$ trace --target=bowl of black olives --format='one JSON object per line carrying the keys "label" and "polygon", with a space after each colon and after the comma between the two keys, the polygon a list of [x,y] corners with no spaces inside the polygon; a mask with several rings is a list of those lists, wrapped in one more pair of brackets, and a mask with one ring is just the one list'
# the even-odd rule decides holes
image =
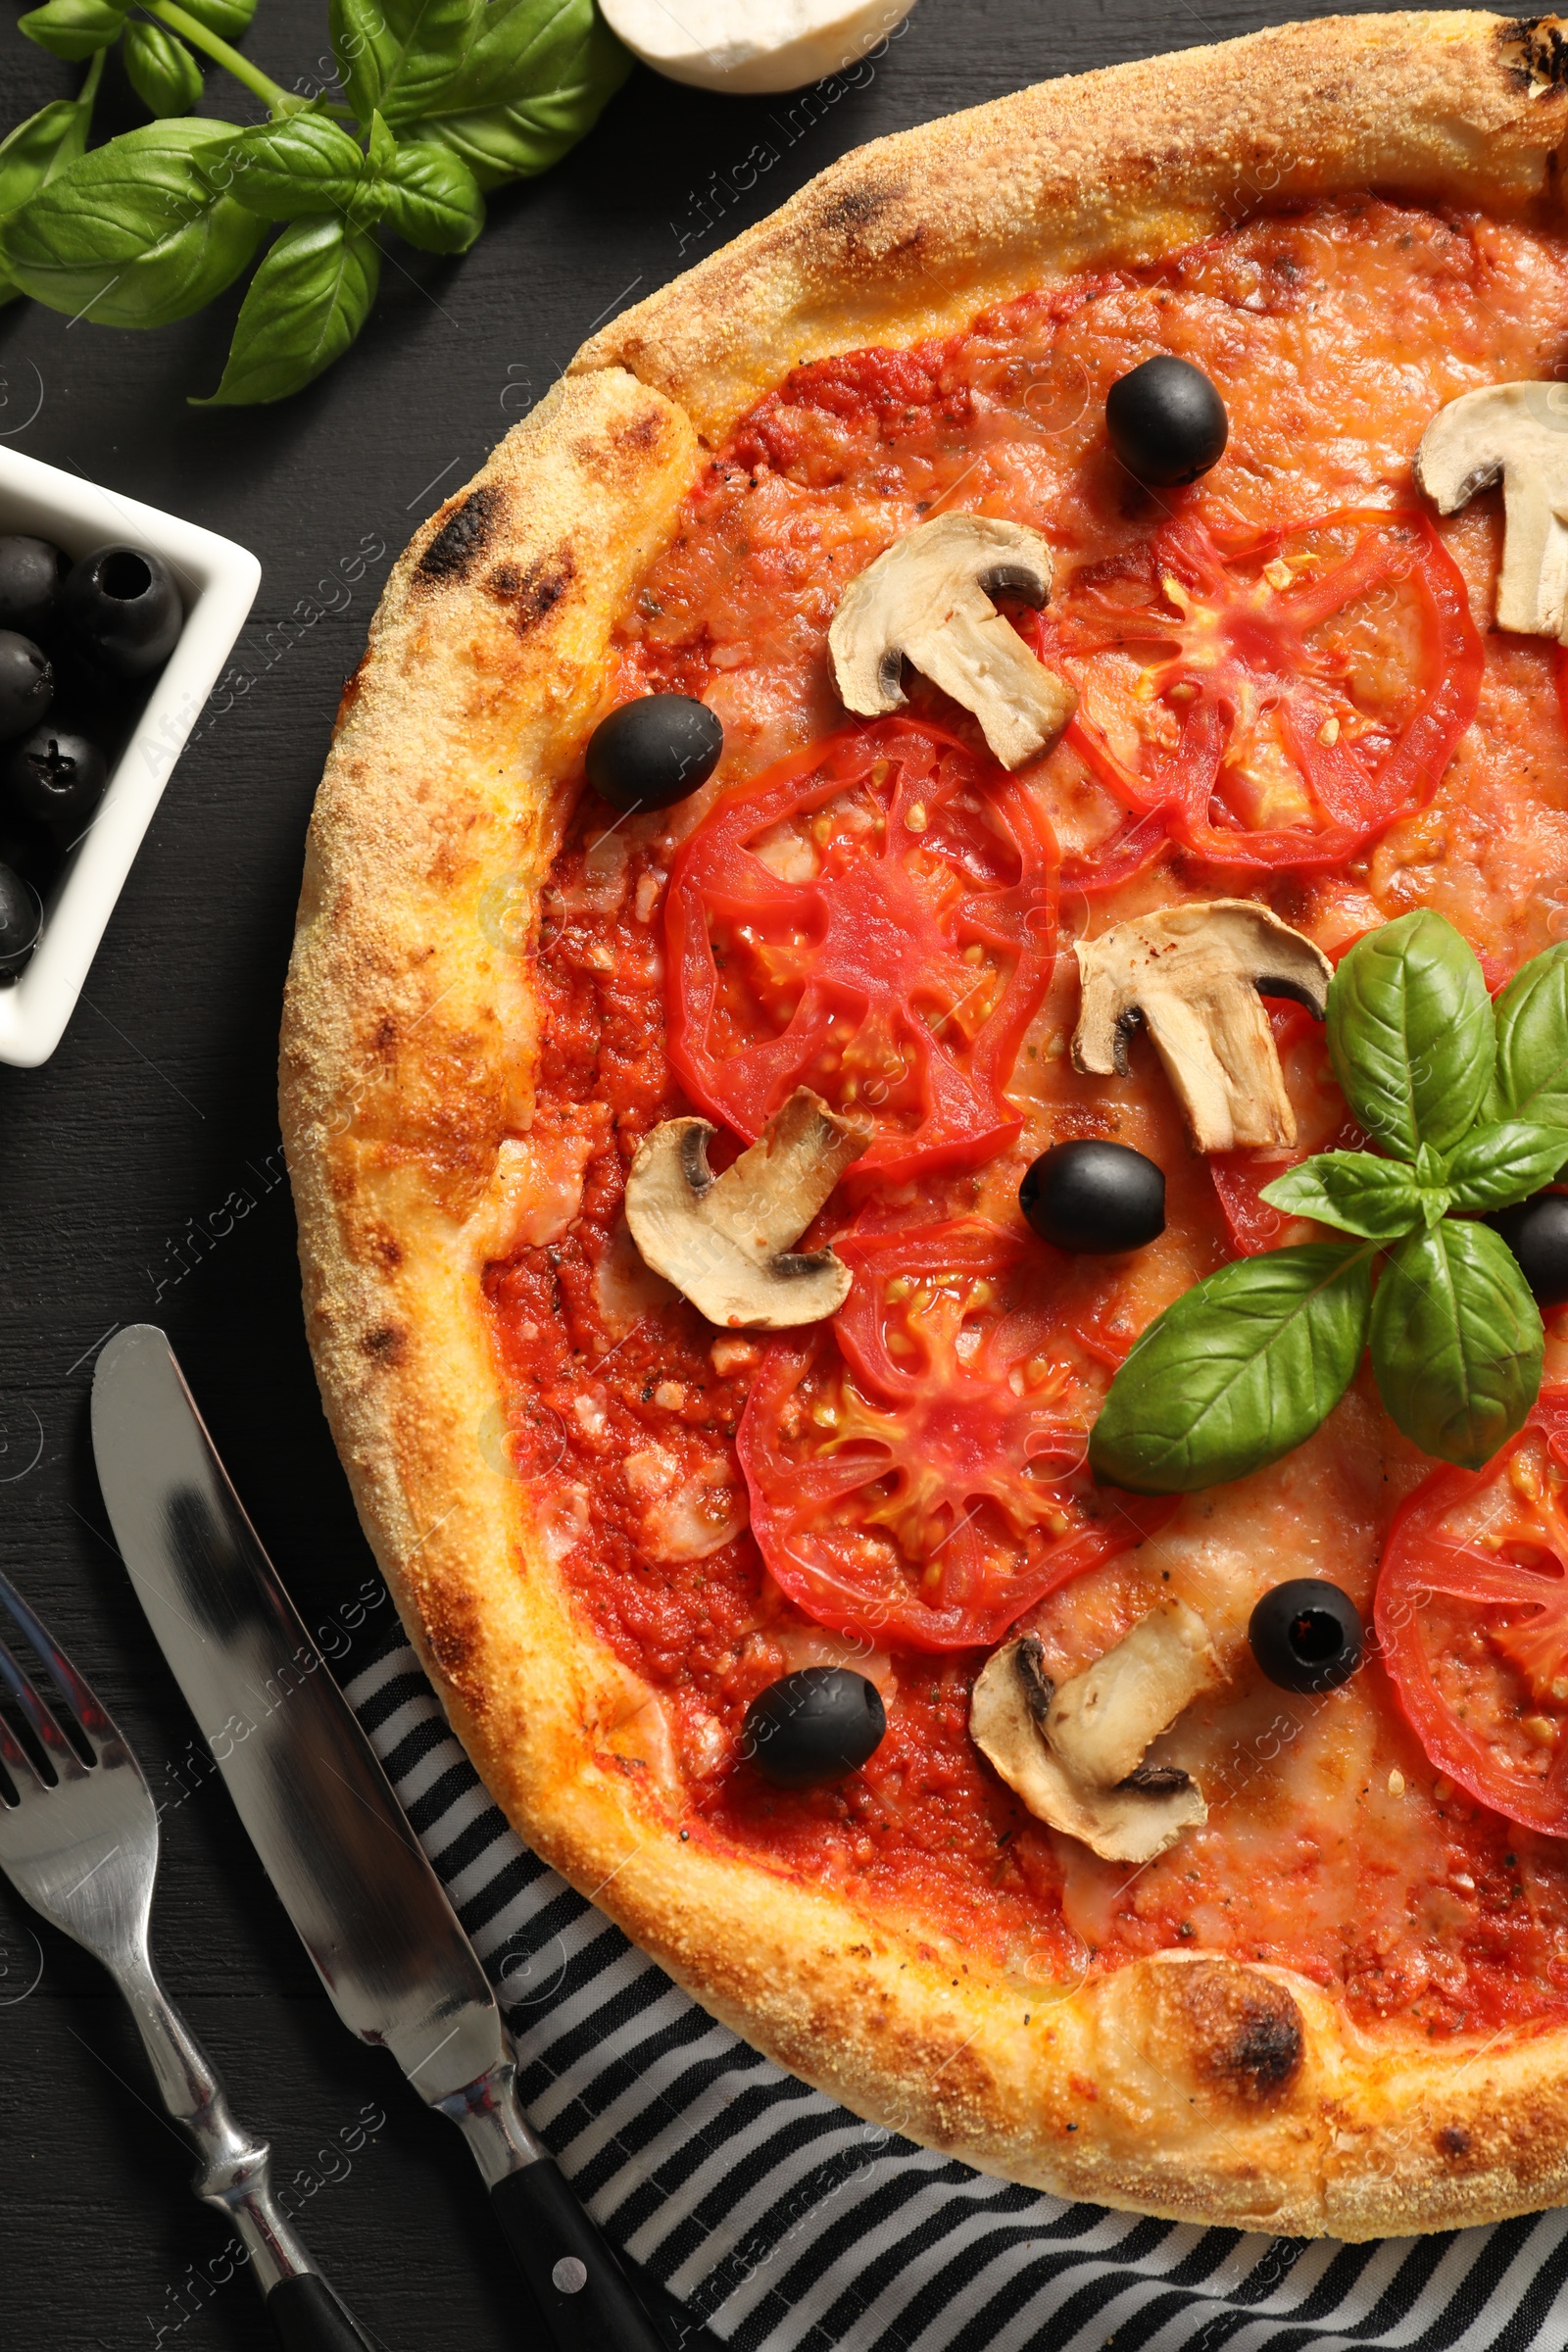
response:
{"label": "bowl of black olives", "polygon": [[261,568],[248,551],[198,527],[0,448],[0,1061],[30,1067],[51,1054],[74,1006],[103,932],[176,759],[223,667],[258,588]]}

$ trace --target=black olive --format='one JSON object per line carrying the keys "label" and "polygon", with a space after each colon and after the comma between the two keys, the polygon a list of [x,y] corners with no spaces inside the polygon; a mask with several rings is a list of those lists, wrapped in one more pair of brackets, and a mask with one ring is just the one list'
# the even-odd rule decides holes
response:
{"label": "black olive", "polygon": [[0,982],[17,978],[30,958],[41,928],[40,902],[27,884],[9,866],[0,863]]}
{"label": "black olive", "polygon": [[749,1706],[744,1723],[744,1749],[763,1778],[782,1788],[801,1789],[841,1778],[860,1767],[876,1749],[886,1732],[886,1712],[875,1685],[849,1669],[817,1666],[793,1672],[765,1689]]}
{"label": "black olive", "polygon": [[0,737],[14,736],[40,722],[47,713],[53,698],[54,680],[50,662],[36,644],[15,631],[0,629]]}
{"label": "black olive", "polygon": [[155,554],[119,544],[98,548],[74,565],[60,593],[59,618],[90,657],[114,677],[124,680],[145,678],[162,666],[177,641],[184,619],[179,594],[168,565]]}
{"label": "black olive", "polygon": [[1284,1690],[1300,1693],[1328,1691],[1348,1680],[1362,1661],[1362,1628],[1358,1612],[1348,1594],[1330,1582],[1308,1578],[1288,1581],[1264,1592],[1250,1618],[1249,1639],[1258,1666],[1268,1679]]}
{"label": "black olive", "polygon": [[47,541],[24,534],[0,535],[0,627],[36,637],[52,615],[68,562],[59,549]]}
{"label": "black olive", "polygon": [[74,826],[89,817],[101,800],[107,780],[107,761],[99,747],[80,734],[46,725],[36,729],[12,749],[5,761],[4,782],[13,806],[27,817]]}
{"label": "black olive", "polygon": [[1170,355],[1156,355],[1117,380],[1109,390],[1105,410],[1107,430],[1114,453],[1136,479],[1150,486],[1173,486],[1190,483],[1214,466],[1227,446],[1228,420],[1223,401],[1209,378],[1194,365]]}
{"label": "black olive", "polygon": [[1526,1283],[1540,1305],[1549,1307],[1568,1302],[1568,1195],[1545,1191],[1517,1205],[1494,1213],[1483,1219],[1500,1236],[1517,1260]]}
{"label": "black olive", "polygon": [[723,728],[717,716],[698,700],[682,695],[659,693],[622,705],[600,723],[589,740],[585,760],[587,779],[602,799],[623,811],[662,808],[692,795],[713,772],[723,748]]}
{"label": "black olive", "polygon": [[1060,1249],[1081,1253],[1109,1254],[1144,1247],[1158,1237],[1165,1225],[1165,1177],[1157,1164],[1128,1146],[1091,1139],[1056,1143],[1033,1162],[1022,1180],[1018,1197],[1025,1218],[1039,1237]]}

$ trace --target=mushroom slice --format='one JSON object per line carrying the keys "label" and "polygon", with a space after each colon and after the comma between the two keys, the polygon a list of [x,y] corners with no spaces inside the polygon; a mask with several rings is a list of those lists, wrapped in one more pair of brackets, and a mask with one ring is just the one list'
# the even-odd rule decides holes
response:
{"label": "mushroom slice", "polygon": [[715,1179],[708,1165],[707,1145],[715,1130],[707,1120],[690,1116],[662,1123],[640,1143],[627,1180],[624,1214],[645,1264],[676,1286],[709,1320],[722,1327],[779,1329],[820,1320],[836,1312],[849,1293],[851,1274],[830,1250],[799,1254],[792,1247],[827,1200],[846,1168],[864,1152],[869,1138],[864,1129],[836,1116],[816,1094],[799,1087],[759,1139]]}
{"label": "mushroom slice", "polygon": [[1568,643],[1568,385],[1544,382],[1514,382],[1488,386],[1457,397],[1439,411],[1426,429],[1415,459],[1415,477],[1443,514],[1454,513],[1478,491],[1502,479],[1505,529],[1503,557],[1496,594],[1495,622],[1500,629],[1552,636]]}
{"label": "mushroom slice", "polygon": [[[1086,1735],[1091,1755],[1102,1759],[1125,1750],[1118,1726],[1150,1721],[1162,1709],[1152,1693],[1167,1698],[1191,1682],[1190,1698],[1218,1679],[1219,1667],[1200,1617],[1179,1603],[1150,1613],[1164,1620],[1180,1609],[1181,1617],[1139,1642],[1146,1619],[1091,1668],[1055,1690],[1042,1671],[1039,1639],[1028,1635],[994,1653],[973,1687],[970,1735],[1001,1776],[1039,1819],[1085,1843],[1104,1860],[1139,1865],[1151,1861],[1208,1816],[1198,1785],[1180,1767],[1135,1765],[1113,1786],[1077,1777],[1058,1749],[1056,1716],[1062,1698],[1096,1680],[1111,1711],[1109,1725],[1096,1724]],[[1069,1708],[1065,1733],[1069,1751],[1076,1745],[1070,1725],[1086,1711],[1082,1698]],[[1183,1698],[1155,1729],[1164,1730],[1189,1699]],[[1200,1656],[1204,1657],[1203,1680],[1192,1682]],[[1131,1667],[1118,1660],[1135,1643]],[[1201,1638],[1200,1644],[1184,1621],[1190,1617]]]}
{"label": "mushroom slice", "polygon": [[1143,1617],[1120,1642],[1083,1672],[1056,1687],[1044,1730],[1054,1752],[1075,1781],[1090,1787],[1108,1789],[1137,1780],[1147,1748],[1198,1695],[1221,1682],[1221,1667],[1203,1619],[1180,1600],[1159,1604]]}
{"label": "mushroom slice", "polygon": [[1317,947],[1252,901],[1219,900],[1170,907],[1125,921],[1095,940],[1075,942],[1083,993],[1071,1056],[1080,1073],[1125,1075],[1127,1035],[1142,1015],[1201,1152],[1295,1144],[1296,1124],[1260,994],[1295,999],[1323,1019],[1333,966]]}
{"label": "mushroom slice", "polygon": [[887,549],[844,590],[828,636],[840,697],[848,710],[868,716],[888,713],[906,702],[900,675],[904,659],[977,717],[993,755],[1009,770],[1053,745],[1077,707],[1076,690],[1041,663],[991,601],[996,593],[1012,592],[1038,608],[1048,600],[1053,561],[1042,534],[1023,525],[989,516],[954,514],[920,524]]}

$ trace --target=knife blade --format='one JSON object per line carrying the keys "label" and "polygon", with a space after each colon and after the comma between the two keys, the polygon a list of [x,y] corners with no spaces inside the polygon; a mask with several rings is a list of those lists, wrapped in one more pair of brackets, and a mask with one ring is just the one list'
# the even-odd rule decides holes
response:
{"label": "knife blade", "polygon": [[98,1356],[92,1395],[92,1440],[101,1488],[119,1546],[152,1629],[211,1749],[238,1814],[343,2023],[364,2041],[388,2048],[418,2095],[464,2130],[498,2217],[562,2352],[662,2352],[662,2345],[612,2255],[522,2115],[514,2069],[489,1982],[368,1741],[293,1605],[229,1482],[164,1331],[138,1324],[121,1331]]}

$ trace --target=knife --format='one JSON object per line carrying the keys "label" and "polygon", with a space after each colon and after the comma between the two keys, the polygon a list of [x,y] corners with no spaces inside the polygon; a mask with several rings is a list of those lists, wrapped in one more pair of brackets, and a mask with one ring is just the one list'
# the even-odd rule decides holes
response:
{"label": "knife", "polygon": [[492,1988],[363,1731],[278,1579],[226,1475],[163,1330],[139,1324],[121,1331],[99,1354],[92,1392],[92,1442],[110,1523],[153,1631],[210,1746],[244,1826],[343,2023],[368,2043],[388,2047],[418,2094],[462,2129],[490,2192],[493,2208],[561,2352],[663,2352],[662,2344],[605,2242],[524,2117]]}

